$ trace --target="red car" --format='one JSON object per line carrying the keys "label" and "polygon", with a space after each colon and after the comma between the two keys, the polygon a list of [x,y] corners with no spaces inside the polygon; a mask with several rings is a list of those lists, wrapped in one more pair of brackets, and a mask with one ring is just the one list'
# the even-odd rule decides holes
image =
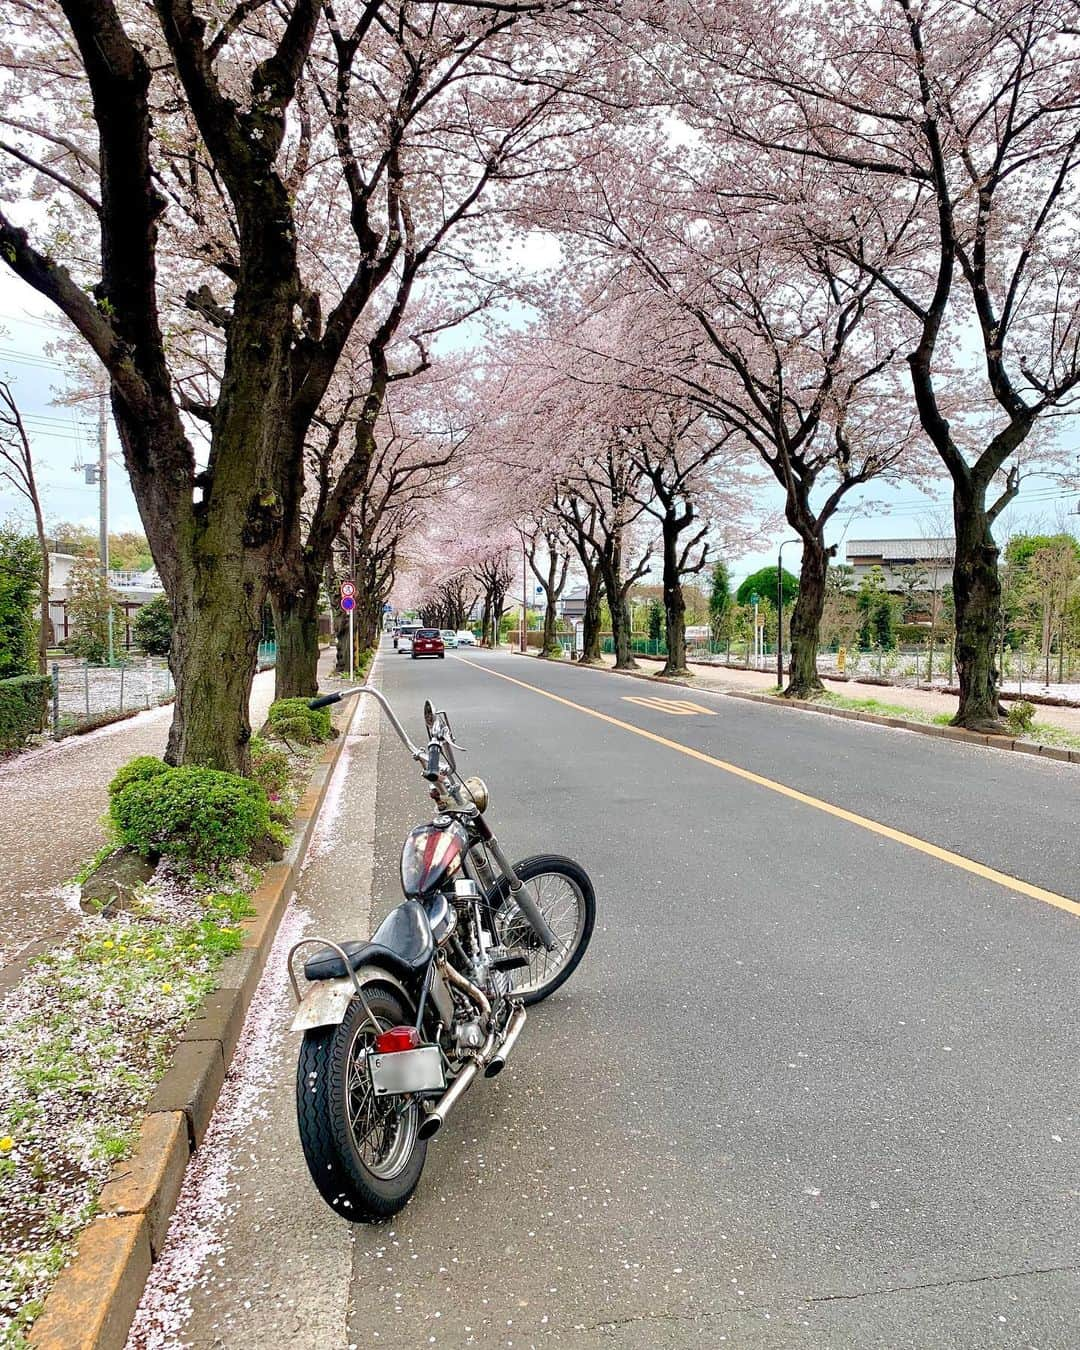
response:
{"label": "red car", "polygon": [[413,634],[411,655],[413,659],[423,656],[431,656],[443,659],[445,655],[444,641],[439,630],[430,628],[419,629]]}

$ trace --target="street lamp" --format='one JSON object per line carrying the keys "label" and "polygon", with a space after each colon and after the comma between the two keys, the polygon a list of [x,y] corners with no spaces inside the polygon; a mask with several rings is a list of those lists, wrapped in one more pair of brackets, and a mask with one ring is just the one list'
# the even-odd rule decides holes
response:
{"label": "street lamp", "polygon": [[781,542],[778,553],[777,598],[778,624],[777,664],[777,675],[778,687],[782,690],[784,684],[782,627],[783,617],[783,580],[782,557],[783,548],[788,544],[802,542],[798,539],[788,539]]}

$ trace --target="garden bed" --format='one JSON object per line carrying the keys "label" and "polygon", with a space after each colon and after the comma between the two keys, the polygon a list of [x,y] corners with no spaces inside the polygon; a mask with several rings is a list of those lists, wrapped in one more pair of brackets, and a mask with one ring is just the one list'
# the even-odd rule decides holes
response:
{"label": "garden bed", "polygon": [[[74,1254],[79,1233],[96,1217],[99,1196],[115,1164],[133,1149],[144,1113],[188,1023],[215,987],[224,961],[247,944],[245,927],[261,870],[246,859],[222,861],[212,868],[165,856],[145,883],[124,899],[125,911],[84,915],[59,947],[34,961],[18,986],[0,1004],[0,1033],[5,1049],[0,1075],[0,1344],[20,1348],[53,1283]],[[281,832],[283,819],[291,819],[323,754],[323,746],[291,739],[262,745],[272,817]],[[117,851],[115,845],[102,851],[71,884],[70,903],[77,908],[80,885]]]}

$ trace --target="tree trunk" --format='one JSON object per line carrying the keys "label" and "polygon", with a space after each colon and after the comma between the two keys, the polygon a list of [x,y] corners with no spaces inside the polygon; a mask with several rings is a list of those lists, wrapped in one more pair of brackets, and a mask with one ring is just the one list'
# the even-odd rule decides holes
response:
{"label": "tree trunk", "polygon": [[185,569],[170,593],[173,629],[169,660],[176,691],[174,711],[165,757],[170,764],[197,764],[242,774],[250,771],[250,742],[249,698],[257,662],[263,592],[239,570],[218,565]]}
{"label": "tree trunk", "polygon": [[275,678],[275,699],[313,697],[318,691],[317,677],[319,654],[318,628],[319,600],[318,581],[306,578],[304,585],[286,594],[278,593],[271,596],[277,643]]}
{"label": "tree trunk", "polygon": [[639,668],[633,656],[631,642],[631,624],[628,602],[623,584],[621,546],[612,542],[600,556],[600,568],[611,614],[616,669],[632,670]]}
{"label": "tree trunk", "polygon": [[602,658],[600,649],[601,605],[601,583],[598,568],[587,575],[585,603],[583,617],[582,650],[578,660],[579,664],[589,665],[602,664]]}
{"label": "tree trunk", "polygon": [[685,676],[690,674],[686,662],[685,623],[686,605],[678,563],[678,523],[668,515],[663,519],[663,585],[667,656],[661,674],[665,676]]}
{"label": "tree trunk", "polygon": [[817,654],[822,616],[824,607],[828,553],[819,537],[804,537],[799,592],[792,614],[790,627],[791,659],[788,684],[783,692],[785,697],[805,699],[816,697],[824,688],[817,670]]}
{"label": "tree trunk", "polygon": [[985,504],[985,490],[976,482],[954,483],[953,505],[956,540],[953,580],[956,630],[955,648],[960,691],[959,706],[951,725],[978,731],[997,732],[1001,730],[998,683],[999,677],[995,662],[996,632],[1001,610],[1001,586],[998,568],[998,549],[992,535]]}

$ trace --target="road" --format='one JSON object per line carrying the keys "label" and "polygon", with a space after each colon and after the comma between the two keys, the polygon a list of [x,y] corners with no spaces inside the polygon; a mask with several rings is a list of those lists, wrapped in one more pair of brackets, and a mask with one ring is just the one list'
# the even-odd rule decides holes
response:
{"label": "road", "polygon": [[[1080,1343],[1080,1119],[1078,1113],[1080,911],[1076,853],[1079,778],[1074,767],[520,658],[471,652],[424,664],[384,652],[376,677],[415,730],[424,695],[449,708],[468,765],[492,786],[491,821],[515,855],[551,848],[578,857],[595,878],[601,910],[590,953],[570,984],[533,1014],[506,1073],[472,1092],[431,1147],[418,1195],[392,1225],[351,1229],[317,1201],[298,1152],[290,1095],[294,1055],[279,967],[271,972],[217,1132],[183,1198],[175,1237],[155,1273],[131,1345],[358,1347],[779,1347],[1074,1347]],[[323,834],[284,935],[323,930],[353,937],[396,902],[399,839],[425,811],[422,787],[390,734],[355,728]]]}

